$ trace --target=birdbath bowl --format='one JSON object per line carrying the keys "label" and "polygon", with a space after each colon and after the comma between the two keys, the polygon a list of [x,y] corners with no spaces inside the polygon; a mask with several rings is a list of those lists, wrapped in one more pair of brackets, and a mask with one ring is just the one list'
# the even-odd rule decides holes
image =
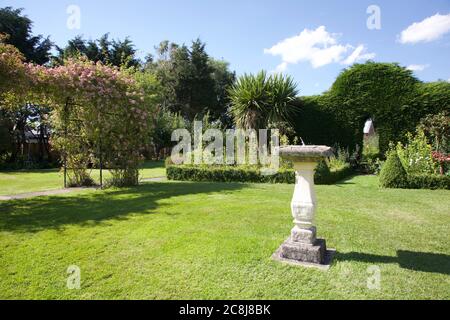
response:
{"label": "birdbath bowl", "polygon": [[294,226],[289,237],[280,247],[274,255],[274,259],[298,265],[325,267],[329,265],[333,251],[327,251],[325,240],[316,238],[317,230],[314,221],[317,203],[314,187],[314,177],[315,169],[319,161],[324,158],[332,155],[332,148],[325,146],[307,145],[305,146],[285,146],[279,148],[279,155],[284,159],[290,160],[293,164],[296,176],[294,193],[291,205]]}

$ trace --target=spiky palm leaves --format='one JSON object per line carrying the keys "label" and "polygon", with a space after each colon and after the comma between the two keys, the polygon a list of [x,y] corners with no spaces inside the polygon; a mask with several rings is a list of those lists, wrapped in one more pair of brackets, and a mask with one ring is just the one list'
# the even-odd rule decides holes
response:
{"label": "spiky palm leaves", "polygon": [[250,128],[255,129],[267,127],[268,123],[280,121],[289,121],[289,116],[295,109],[294,100],[297,94],[296,85],[291,77],[278,74],[267,76],[266,71],[261,71],[256,76],[246,74],[240,77],[235,84],[229,91],[232,106],[231,111],[236,127],[249,129]]}

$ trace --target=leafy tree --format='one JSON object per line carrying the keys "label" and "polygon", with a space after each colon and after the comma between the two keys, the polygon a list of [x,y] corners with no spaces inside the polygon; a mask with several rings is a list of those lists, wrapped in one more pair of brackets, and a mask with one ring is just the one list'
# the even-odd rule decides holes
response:
{"label": "leafy tree", "polygon": [[228,94],[228,90],[234,83],[236,79],[235,72],[229,72],[229,63],[223,60],[217,60],[211,57],[208,62],[212,70],[212,76],[214,80],[214,84],[215,86],[214,90],[216,98],[215,103],[213,108],[209,109],[211,117],[215,119],[219,119],[224,127],[230,128],[233,124],[232,119],[230,116],[229,112],[225,112],[231,107],[231,102]]}
{"label": "leafy tree", "polygon": [[187,125],[183,117],[170,111],[163,107],[159,107],[155,112],[154,119],[153,117],[154,124],[150,133],[150,140],[149,140],[153,153],[158,159],[164,158],[165,152],[175,144],[171,141],[171,137],[172,133],[175,129],[185,128]]}
{"label": "leafy tree", "polygon": [[178,45],[164,40],[156,49],[157,55],[156,61],[152,56],[148,56],[145,69],[150,70],[155,73],[162,85],[163,93],[163,103],[171,112],[179,113],[189,121],[192,121],[198,115],[202,116],[209,112],[213,119],[224,119],[228,108],[228,101],[226,93],[233,82],[235,77],[233,73],[228,70],[228,64],[223,61],[216,61],[207,54],[205,44],[198,39],[193,41],[191,47],[184,45]]}
{"label": "leafy tree", "polygon": [[295,99],[297,92],[296,85],[290,76],[275,75],[267,76],[266,71],[261,71],[256,75],[246,74],[240,77],[235,84],[229,91],[230,98],[232,106],[231,111],[236,125],[241,128],[250,128],[254,129],[265,128],[271,123],[281,121],[290,121],[290,115],[296,110]]}
{"label": "leafy tree", "polygon": [[34,36],[32,34],[32,28],[33,22],[26,16],[22,14],[23,9],[14,9],[11,7],[6,7],[4,8],[0,8],[0,33],[6,34],[9,36],[6,42],[16,47],[25,57],[27,61],[33,62],[41,65],[47,63],[50,59],[50,51],[53,45],[48,36],[46,39],[42,35]]}
{"label": "leafy tree", "polygon": [[179,115],[172,112],[162,105],[162,87],[155,74],[148,71],[135,72],[134,76],[138,84],[143,90],[145,98],[145,103],[148,109],[153,115],[148,135],[148,144],[147,151],[158,158],[163,158],[165,154],[166,149],[172,147],[171,134],[176,129],[185,127],[184,119]]}
{"label": "leafy tree", "polygon": [[191,77],[187,79],[186,85],[189,89],[188,96],[188,102],[189,108],[187,111],[188,117],[191,119],[198,114],[203,114],[205,111],[215,107],[217,98],[215,94],[215,82],[213,76],[212,78],[213,70],[209,62],[209,57],[205,50],[205,44],[198,39],[193,42],[189,53],[190,59],[190,65]]}
{"label": "leafy tree", "polygon": [[[47,160],[50,160],[49,145],[45,134],[48,129],[46,121],[49,112],[46,107],[27,102],[30,100],[23,98],[24,94],[15,95],[12,91],[26,93],[27,87],[24,67],[22,61],[30,62],[42,65],[49,61],[52,44],[48,37],[32,36],[32,21],[22,14],[22,9],[14,9],[10,7],[0,9],[0,34],[6,35],[0,38],[0,53],[5,55],[0,64],[0,108],[3,140],[8,148],[3,148],[4,155],[3,160],[10,162],[21,162],[25,159],[22,154],[26,140],[25,133],[33,129],[38,130],[39,151],[38,160],[42,161],[46,154]],[[9,155],[8,160],[5,155]]]}

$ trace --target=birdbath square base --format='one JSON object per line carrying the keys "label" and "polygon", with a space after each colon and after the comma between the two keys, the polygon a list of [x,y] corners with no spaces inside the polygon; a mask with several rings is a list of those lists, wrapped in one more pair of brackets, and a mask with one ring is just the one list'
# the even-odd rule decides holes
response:
{"label": "birdbath square base", "polygon": [[297,243],[292,241],[290,236],[277,250],[273,255],[272,259],[288,264],[296,266],[310,267],[323,270],[327,270],[331,267],[332,260],[336,251],[335,249],[326,249],[326,241],[323,239],[317,239],[314,244]]}

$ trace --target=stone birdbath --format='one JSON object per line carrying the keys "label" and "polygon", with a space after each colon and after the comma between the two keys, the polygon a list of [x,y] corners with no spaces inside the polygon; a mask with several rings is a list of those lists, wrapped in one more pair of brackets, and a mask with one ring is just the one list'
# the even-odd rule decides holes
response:
{"label": "stone birdbath", "polygon": [[330,147],[324,146],[307,145],[305,146],[287,146],[279,148],[279,154],[282,158],[292,161],[296,176],[294,193],[291,205],[291,211],[294,218],[294,226],[289,237],[274,254],[274,259],[292,264],[306,266],[314,266],[327,269],[329,267],[334,250],[327,250],[326,240],[316,238],[317,230],[315,224],[315,215],[317,203],[314,187],[314,179],[315,169],[319,161],[324,158],[332,155],[332,151]]}

